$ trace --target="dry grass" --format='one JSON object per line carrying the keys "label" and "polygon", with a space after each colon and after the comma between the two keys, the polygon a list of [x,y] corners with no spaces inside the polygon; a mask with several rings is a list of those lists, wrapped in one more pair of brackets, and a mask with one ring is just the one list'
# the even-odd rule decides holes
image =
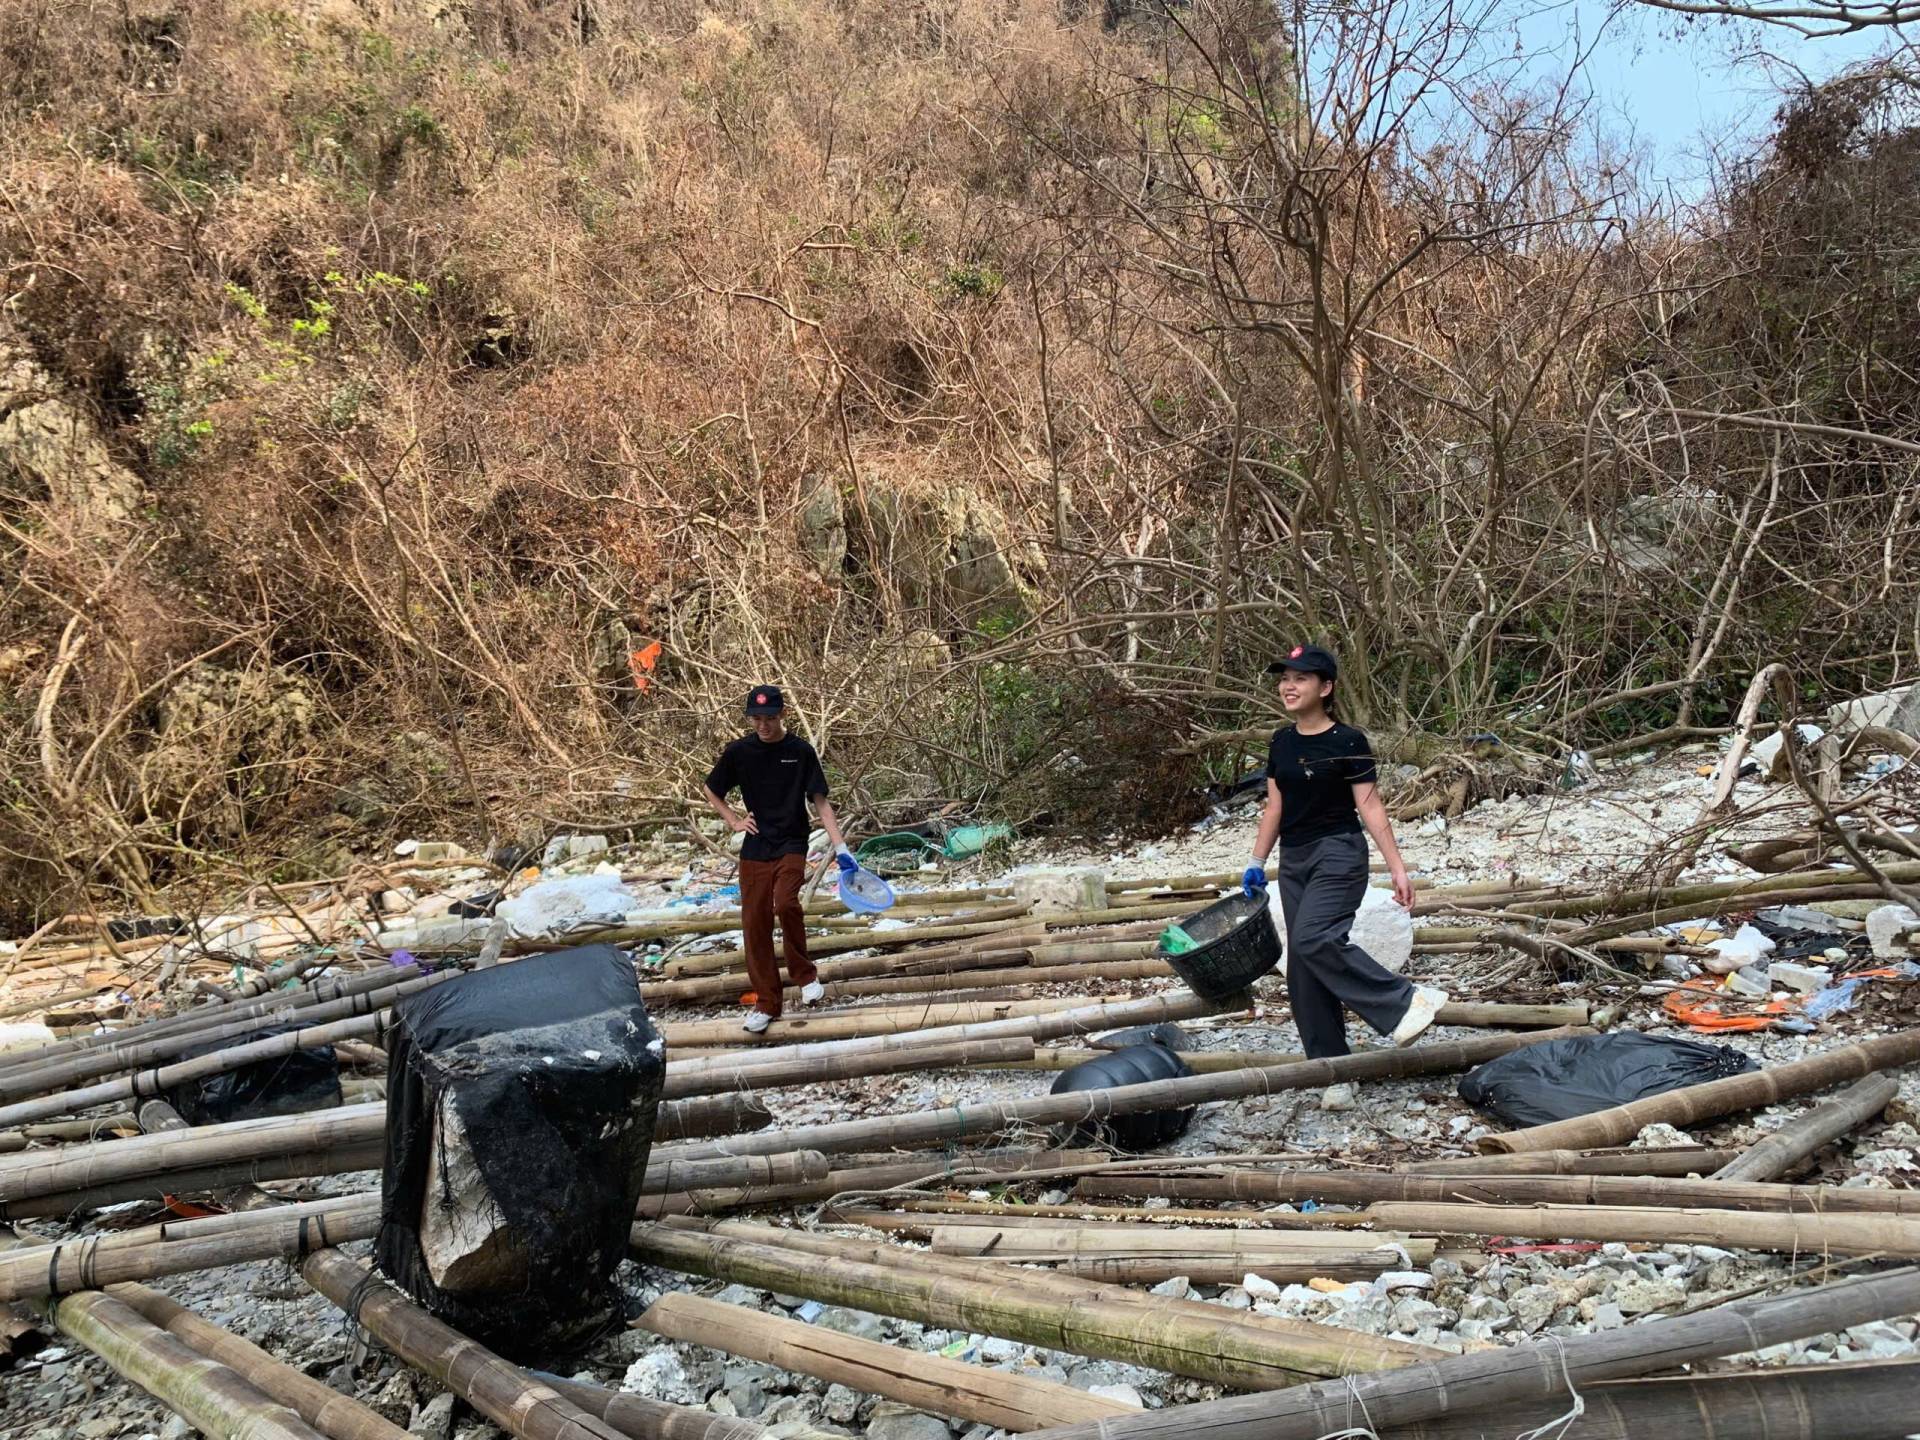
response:
{"label": "dry grass", "polygon": [[[1644,377],[1682,368],[1657,321],[1676,270],[1706,286],[1719,251],[1679,243],[1534,109],[1488,104],[1478,141],[1420,155],[1273,102],[1292,61],[1252,8],[1218,3],[1106,29],[1033,0],[596,6],[584,44],[576,7],[487,0],[431,21],[412,3],[0,4],[0,68],[26,81],[0,100],[0,259],[8,320],[145,488],[139,514],[108,522],[0,484],[1,913],[83,905],[101,885],[134,902],[182,878],[333,869],[340,845],[439,826],[503,837],[569,819],[676,815],[746,684],[781,677],[869,824],[952,799],[1097,825],[1165,816],[1198,771],[1156,759],[1150,785],[1034,784],[1084,741],[1237,727],[1260,714],[1258,664],[1287,636],[1330,636],[1356,659],[1353,699],[1374,723],[1452,734],[1494,723],[1543,747],[1665,725],[1770,652],[1778,615],[1872,638],[1834,643],[1837,672],[1865,679],[1911,662],[1909,577],[1831,591],[1801,570],[1888,532],[1888,502],[1822,503],[1833,456],[1805,450],[1788,499],[1765,511],[1769,436],[1649,415]],[[1622,504],[1710,466],[1722,496],[1673,527],[1665,569],[1644,572],[1622,557]],[[1714,410],[1738,388],[1690,372],[1662,398]],[[1649,682],[1680,684],[1637,712],[1582,707]],[[229,703],[182,715],[187,680]]]}

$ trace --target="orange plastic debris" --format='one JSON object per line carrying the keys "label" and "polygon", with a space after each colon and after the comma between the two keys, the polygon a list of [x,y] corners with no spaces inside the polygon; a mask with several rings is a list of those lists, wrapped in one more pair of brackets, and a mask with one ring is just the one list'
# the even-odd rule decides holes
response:
{"label": "orange plastic debris", "polygon": [[[1706,1032],[1742,1032],[1765,1030],[1778,1017],[1789,1014],[1798,1007],[1798,1002],[1790,1000],[1772,1001],[1757,1005],[1739,1001],[1718,988],[1698,981],[1691,981],[1665,996],[1662,1008],[1677,1020],[1696,1030]],[[1721,1007],[1728,1002],[1749,1006],[1739,1011],[1731,1012]]]}

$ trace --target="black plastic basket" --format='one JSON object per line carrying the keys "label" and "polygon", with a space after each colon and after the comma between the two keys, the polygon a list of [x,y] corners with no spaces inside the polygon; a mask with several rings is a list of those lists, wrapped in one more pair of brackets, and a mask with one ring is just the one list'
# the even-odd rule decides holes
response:
{"label": "black plastic basket", "polygon": [[1161,957],[1198,996],[1214,1000],[1229,999],[1278,966],[1282,953],[1280,938],[1271,916],[1265,892],[1250,897],[1241,892],[1229,896],[1178,923],[1198,947],[1181,954],[1161,953]]}

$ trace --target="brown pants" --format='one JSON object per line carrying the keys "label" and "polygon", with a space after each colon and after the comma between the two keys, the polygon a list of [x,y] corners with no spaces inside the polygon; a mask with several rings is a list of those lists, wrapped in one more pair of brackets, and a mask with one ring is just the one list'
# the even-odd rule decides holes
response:
{"label": "brown pants", "polygon": [[817,979],[817,969],[808,956],[800,892],[807,874],[807,857],[795,854],[768,861],[741,860],[739,870],[744,939],[749,980],[756,997],[756,1009],[775,1019],[782,1014],[783,984],[773,947],[773,927],[777,918],[782,933],[784,966],[793,984],[803,987]]}

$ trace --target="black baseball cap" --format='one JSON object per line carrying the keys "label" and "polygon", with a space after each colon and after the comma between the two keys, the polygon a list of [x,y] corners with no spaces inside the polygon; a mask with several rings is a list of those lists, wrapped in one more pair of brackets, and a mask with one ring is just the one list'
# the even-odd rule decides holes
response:
{"label": "black baseball cap", "polygon": [[764,685],[754,688],[748,694],[743,708],[747,716],[768,716],[782,714],[785,708],[784,696],[776,686]]}
{"label": "black baseball cap", "polygon": [[1294,645],[1285,657],[1268,666],[1268,674],[1277,674],[1287,670],[1292,670],[1320,676],[1329,680],[1337,680],[1338,666],[1335,657],[1325,649],[1310,645]]}

